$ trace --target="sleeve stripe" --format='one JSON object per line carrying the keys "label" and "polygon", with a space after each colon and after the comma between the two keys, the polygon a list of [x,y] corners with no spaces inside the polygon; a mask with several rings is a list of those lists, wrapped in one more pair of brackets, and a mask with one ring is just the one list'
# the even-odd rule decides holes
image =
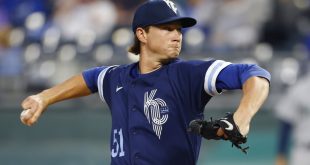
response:
{"label": "sleeve stripe", "polygon": [[106,72],[111,68],[116,66],[110,66],[106,68],[101,71],[98,77],[97,84],[98,88],[98,92],[100,97],[103,102],[105,102],[105,100],[103,94],[103,83]]}
{"label": "sleeve stripe", "polygon": [[216,81],[217,77],[222,69],[223,69],[227,66],[231,64],[231,63],[220,60],[216,60],[208,69],[205,76],[204,88],[207,93],[212,96],[220,94],[217,90],[216,87]]}

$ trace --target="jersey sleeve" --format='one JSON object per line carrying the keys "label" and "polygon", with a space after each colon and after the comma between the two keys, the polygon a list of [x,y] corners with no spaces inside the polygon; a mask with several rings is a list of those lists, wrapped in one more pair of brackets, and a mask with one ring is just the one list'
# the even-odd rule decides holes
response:
{"label": "jersey sleeve", "polygon": [[182,85],[182,86],[186,86],[193,91],[194,95],[200,92],[205,92],[203,93],[210,95],[208,96],[213,96],[219,94],[220,94],[217,90],[217,81],[218,77],[222,70],[231,64],[232,63],[220,60],[196,61],[195,60],[193,61],[184,62],[183,64],[185,64],[180,71],[180,75],[182,75],[178,77],[184,77],[184,79],[180,81]]}
{"label": "jersey sleeve", "polygon": [[84,79],[86,83],[86,84],[91,91],[93,93],[98,92],[98,79],[100,75],[102,72],[103,71],[109,67],[105,66],[100,66],[102,67],[97,67],[88,69],[83,71],[82,74]]}
{"label": "jersey sleeve", "polygon": [[204,89],[206,93],[212,96],[220,94],[217,89],[217,85],[218,77],[222,70],[228,66],[232,64],[230,63],[225,61],[219,60],[215,60],[207,69],[205,72],[204,81]]}
{"label": "jersey sleeve", "polygon": [[104,81],[107,76],[107,74],[111,73],[112,69],[118,66],[119,65],[114,65],[112,66],[107,66],[97,67],[86,70],[82,73],[84,79],[88,87],[93,93],[98,92],[101,100],[104,102],[105,102],[104,95],[104,90],[103,92],[104,85]]}
{"label": "jersey sleeve", "polygon": [[216,89],[214,92],[215,94],[218,90],[220,92],[224,90],[242,89],[242,86],[246,80],[253,76],[262,77],[266,79],[270,82],[271,76],[269,72],[255,64],[231,64],[223,69],[219,74],[216,81]]}

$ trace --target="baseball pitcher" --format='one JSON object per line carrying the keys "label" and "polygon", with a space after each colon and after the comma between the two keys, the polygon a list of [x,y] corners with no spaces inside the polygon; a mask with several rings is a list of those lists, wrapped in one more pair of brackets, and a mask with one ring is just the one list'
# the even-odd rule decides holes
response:
{"label": "baseball pitcher", "polygon": [[[193,18],[181,16],[174,3],[168,0],[154,0],[145,2],[136,10],[132,24],[132,29],[135,35],[135,42],[129,51],[139,56],[139,61],[128,65],[104,66],[87,69],[82,73],[73,77],[62,83],[35,95],[30,96],[22,102],[23,111],[21,115],[21,121],[25,124],[31,126],[36,122],[49,105],[68,99],[98,93],[102,101],[107,104],[111,112],[112,122],[110,148],[112,165],[193,165],[197,163],[202,137],[209,139],[220,139],[232,141],[233,145],[245,152],[247,148],[239,145],[246,142],[247,135],[249,131],[251,119],[259,109],[268,96],[270,75],[267,71],[256,65],[244,64],[235,64],[220,60],[198,61],[185,61],[179,58],[182,44],[182,28],[194,26],[197,21]],[[234,90],[242,88],[243,96],[236,110],[222,118],[205,122],[203,114],[206,105],[210,99],[226,90]]]}

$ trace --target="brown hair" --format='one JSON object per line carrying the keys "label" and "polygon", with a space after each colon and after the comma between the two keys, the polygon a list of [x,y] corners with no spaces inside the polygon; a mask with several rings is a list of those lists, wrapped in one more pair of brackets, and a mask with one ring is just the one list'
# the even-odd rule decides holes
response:
{"label": "brown hair", "polygon": [[[139,55],[140,53],[140,48],[141,44],[140,46],[140,41],[137,37],[135,33],[134,40],[134,42],[132,46],[129,47],[128,51],[136,55]],[[147,33],[149,30],[149,26],[141,28],[144,29]]]}

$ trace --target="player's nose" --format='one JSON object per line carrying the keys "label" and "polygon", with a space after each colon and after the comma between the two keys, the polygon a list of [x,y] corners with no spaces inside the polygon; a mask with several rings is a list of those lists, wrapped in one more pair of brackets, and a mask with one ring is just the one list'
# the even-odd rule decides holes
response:
{"label": "player's nose", "polygon": [[172,37],[172,41],[177,42],[181,42],[182,40],[182,34],[177,31],[174,31]]}
{"label": "player's nose", "polygon": [[181,42],[182,40],[182,33],[180,31],[176,30],[175,30],[171,33],[173,33],[172,41],[177,42]]}

